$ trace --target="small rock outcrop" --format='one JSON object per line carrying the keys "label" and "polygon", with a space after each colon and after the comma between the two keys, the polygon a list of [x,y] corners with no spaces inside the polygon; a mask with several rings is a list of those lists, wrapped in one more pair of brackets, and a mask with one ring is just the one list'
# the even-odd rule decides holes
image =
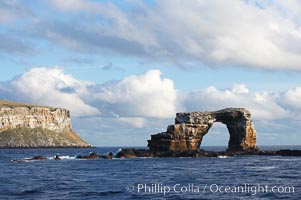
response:
{"label": "small rock outcrop", "polygon": [[26,158],[18,160],[19,159],[12,160],[12,162],[26,162],[38,160],[47,160],[47,158],[43,156],[37,156],[30,158]]}
{"label": "small rock outcrop", "polygon": [[20,148],[43,147],[92,147],[83,140],[72,130],[71,125],[70,115],[68,110],[60,108],[53,108],[49,107],[32,105],[0,100],[0,148]]}
{"label": "small rock outcrop", "polygon": [[145,157],[152,157],[154,156],[153,153],[148,150],[143,149],[139,149],[130,148],[126,149],[123,149],[117,153],[116,158],[128,158]]}
{"label": "small rock outcrop", "polygon": [[204,135],[206,135],[214,122],[220,122],[226,125],[230,135],[227,151],[252,151],[257,149],[256,144],[256,132],[253,125],[250,112],[243,108],[227,108],[225,109],[213,112],[198,112],[176,113],[175,124],[167,126],[167,131],[159,134],[151,135],[151,140],[148,140],[148,146],[151,152],[155,153],[157,155],[173,152],[184,152],[195,151],[199,149]]}
{"label": "small rock outcrop", "polygon": [[101,156],[96,153],[90,153],[90,155],[80,155],[76,157],[79,159],[99,159]]}
{"label": "small rock outcrop", "polygon": [[109,160],[114,158],[114,156],[112,152],[111,152],[106,155],[102,155],[101,158],[108,159],[109,159]]}

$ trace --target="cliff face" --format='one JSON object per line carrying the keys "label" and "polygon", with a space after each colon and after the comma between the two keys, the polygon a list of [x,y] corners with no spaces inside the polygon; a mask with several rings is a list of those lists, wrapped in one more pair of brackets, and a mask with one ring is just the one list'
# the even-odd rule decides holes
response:
{"label": "cliff face", "polygon": [[10,102],[4,101],[0,101],[0,147],[73,147],[86,147],[90,146],[72,131],[69,111],[65,109],[57,108],[43,107],[31,105]]}
{"label": "cliff face", "polygon": [[256,149],[256,132],[253,125],[250,112],[248,110],[241,108],[227,108],[225,109],[213,112],[201,112],[179,113],[176,114],[175,124],[168,126],[167,130],[168,131],[151,136],[151,140],[147,141],[151,151],[158,154],[173,151],[177,152],[194,151],[199,149],[204,135],[208,133],[214,122],[221,122],[227,125],[230,136],[228,147],[228,151],[247,151]]}

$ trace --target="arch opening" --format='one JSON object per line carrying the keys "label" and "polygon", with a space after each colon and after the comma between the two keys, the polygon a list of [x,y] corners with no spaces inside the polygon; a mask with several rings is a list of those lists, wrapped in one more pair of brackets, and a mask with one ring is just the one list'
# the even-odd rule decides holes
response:
{"label": "arch opening", "polygon": [[230,135],[226,125],[220,122],[215,122],[208,131],[208,133],[203,136],[202,141],[199,148],[201,149],[208,150],[225,150],[227,149],[230,138]]}

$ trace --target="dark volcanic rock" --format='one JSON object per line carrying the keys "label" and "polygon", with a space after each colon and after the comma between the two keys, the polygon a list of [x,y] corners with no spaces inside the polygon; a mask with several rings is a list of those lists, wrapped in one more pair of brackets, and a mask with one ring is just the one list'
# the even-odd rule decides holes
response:
{"label": "dark volcanic rock", "polygon": [[54,160],[60,160],[62,159],[58,156],[60,155],[56,155],[54,158]]}
{"label": "dark volcanic rock", "polygon": [[202,150],[186,151],[166,151],[156,155],[151,152],[151,151],[143,149],[135,149],[131,148],[133,149],[124,149],[119,152],[116,156],[118,158],[126,158],[147,157],[192,157],[196,158],[201,157],[232,157],[238,155],[256,155],[277,156],[301,156],[301,150],[290,150],[268,151],[252,150],[248,151],[206,151]]}
{"label": "dark volcanic rock", "polygon": [[235,155],[231,152],[224,151],[218,152],[212,151],[194,150],[196,151],[181,151],[183,152],[175,151],[169,151],[159,155],[159,157],[191,157],[195,158],[202,157],[231,157]]}
{"label": "dark volcanic rock", "polygon": [[228,151],[253,151],[257,149],[256,144],[256,132],[253,125],[250,112],[243,108],[228,108],[213,112],[202,112],[176,113],[175,124],[167,126],[167,131],[159,134],[151,135],[151,140],[147,141],[151,152],[158,156],[171,153],[169,152],[185,152],[187,153],[195,151],[199,149],[204,135],[207,134],[214,122],[220,122],[226,124],[230,135],[228,146]]}
{"label": "dark volcanic rock", "polygon": [[43,156],[34,156],[36,157],[28,158],[27,158],[19,160],[15,159],[17,160],[12,160],[12,162],[25,162],[37,160],[47,160],[47,158]]}
{"label": "dark volcanic rock", "polygon": [[95,153],[91,153],[90,155],[80,155],[76,157],[79,159],[99,159],[101,156]]}
{"label": "dark volcanic rock", "polygon": [[235,152],[231,152],[235,155],[255,155],[272,156],[301,156],[301,150],[290,150],[284,149],[286,150],[275,150],[277,151],[272,150],[264,151],[266,150],[260,151],[261,150],[253,151],[245,151]]}
{"label": "dark volcanic rock", "polygon": [[113,159],[114,156],[112,152],[108,153],[110,154],[103,156],[104,155],[100,156],[105,159]]}
{"label": "dark volcanic rock", "polygon": [[25,160],[47,160],[47,158],[43,156],[36,156],[35,157],[28,159]]}
{"label": "dark volcanic rock", "polygon": [[283,156],[301,156],[301,150],[281,150],[276,152],[278,153],[276,154]]}
{"label": "dark volcanic rock", "polygon": [[[206,151],[202,150],[186,151],[166,151],[163,153],[156,155],[154,155],[151,151],[143,149],[137,149],[131,148],[129,149],[123,149],[115,156],[118,158],[126,158],[149,157],[191,157],[195,158],[204,157],[217,157],[221,158],[232,157],[238,155],[250,155],[273,156],[301,156],[301,150],[289,150],[287,149],[275,151],[261,151],[257,150],[249,151]],[[101,158],[108,159],[113,159],[114,157],[113,153],[110,152],[108,155],[99,155],[95,153],[91,153],[90,155],[82,155],[76,157],[82,159],[97,159]],[[34,156],[36,157],[22,159],[18,160],[12,160],[12,162],[27,162],[37,160],[47,160],[47,158],[43,156]],[[54,158],[54,160],[62,160],[57,154]]]}
{"label": "dark volcanic rock", "polygon": [[153,157],[152,151],[151,153],[149,150],[141,149],[136,149],[132,148],[130,149],[122,149],[121,151],[117,153],[116,157],[119,158],[128,158],[145,157]]}

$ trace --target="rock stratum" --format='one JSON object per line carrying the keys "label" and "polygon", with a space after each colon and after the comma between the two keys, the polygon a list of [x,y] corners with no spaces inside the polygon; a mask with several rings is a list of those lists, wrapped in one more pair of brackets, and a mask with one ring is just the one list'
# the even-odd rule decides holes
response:
{"label": "rock stratum", "polygon": [[252,151],[257,150],[256,143],[256,132],[253,125],[250,112],[243,108],[228,108],[212,112],[198,112],[176,113],[175,124],[168,126],[166,132],[159,133],[151,136],[151,140],[148,140],[148,146],[153,153],[157,155],[170,154],[170,152],[191,152],[199,150],[203,138],[212,126],[214,122],[220,122],[226,125],[229,132],[230,138],[228,144],[228,151]]}
{"label": "rock stratum", "polygon": [[60,108],[56,108],[26,104],[0,100],[0,148],[27,148],[50,147],[92,147],[83,140],[72,130],[71,125],[70,114],[68,110]]}

